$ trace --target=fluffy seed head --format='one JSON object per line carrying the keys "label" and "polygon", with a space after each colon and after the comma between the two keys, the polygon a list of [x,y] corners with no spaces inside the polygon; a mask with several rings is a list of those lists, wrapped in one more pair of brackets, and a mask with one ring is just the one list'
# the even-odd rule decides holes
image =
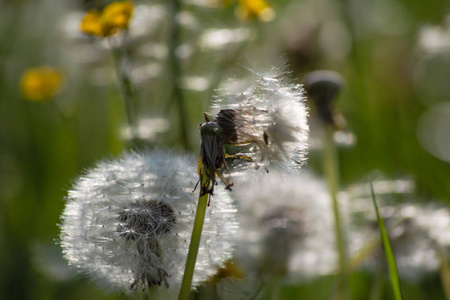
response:
{"label": "fluffy seed head", "polygon": [[[197,197],[197,193],[191,193],[197,177],[194,159],[190,156],[156,150],[148,152],[123,154],[120,159],[100,162],[78,179],[68,194],[66,207],[62,215],[61,234],[61,245],[66,259],[108,290],[127,290],[149,286],[161,285],[161,292],[174,296],[179,289],[183,274],[193,223]],[[194,275],[194,285],[205,280],[216,271],[232,253],[232,235],[236,231],[235,210],[226,191],[218,191],[215,196],[217,200],[212,203],[206,214],[203,233]]]}
{"label": "fluffy seed head", "polygon": [[236,198],[239,208],[239,213],[241,225],[236,251],[237,261],[247,273],[256,273],[263,276],[274,276],[290,280],[310,279],[314,277],[330,273],[335,266],[336,256],[334,248],[333,219],[328,193],[325,184],[307,172],[303,172],[296,176],[280,177],[269,174],[264,182],[237,183],[235,188]]}
{"label": "fluffy seed head", "polygon": [[253,158],[253,162],[257,167],[261,166],[267,170],[273,168],[296,170],[304,163],[308,146],[307,141],[308,136],[307,113],[304,103],[304,92],[302,86],[291,82],[287,69],[284,57],[268,68],[260,68],[255,64],[247,68],[251,74],[249,80],[229,80],[223,88],[218,90],[213,108],[217,116],[215,120],[222,130],[222,135],[226,144],[237,145],[249,145],[239,150],[241,153]]}

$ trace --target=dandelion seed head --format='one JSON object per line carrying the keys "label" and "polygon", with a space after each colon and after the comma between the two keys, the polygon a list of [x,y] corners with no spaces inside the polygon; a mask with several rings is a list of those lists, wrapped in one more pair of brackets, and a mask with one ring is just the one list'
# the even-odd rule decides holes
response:
{"label": "dandelion seed head", "polygon": [[[213,108],[216,121],[223,130],[224,139],[227,144],[241,145],[248,144],[246,148],[240,149],[240,153],[247,155],[253,159],[253,166],[266,170],[273,169],[280,169],[292,171],[297,171],[305,161],[308,144],[307,140],[309,131],[307,123],[308,114],[304,102],[304,92],[302,86],[291,82],[285,61],[283,57],[268,68],[261,68],[251,62],[247,68],[251,75],[248,81],[242,80],[237,84],[234,79],[226,83],[225,87],[218,90]],[[252,165],[245,163],[242,167]]]}
{"label": "dandelion seed head", "polygon": [[333,220],[329,197],[325,184],[306,171],[296,176],[282,177],[271,174],[267,176],[270,180],[262,182],[237,183],[235,187],[236,199],[240,208],[239,212],[241,226],[239,232],[239,242],[237,243],[236,258],[241,267],[248,273],[262,273],[263,275],[276,276],[289,280],[305,280],[330,273],[336,264],[336,255],[334,249]]}
{"label": "dandelion seed head", "polygon": [[[157,285],[170,294],[177,294],[182,278],[190,240],[196,206],[197,194],[192,192],[192,188],[198,176],[195,169],[196,162],[192,157],[168,151],[156,151],[124,154],[119,160],[103,161],[80,177],[68,193],[67,204],[62,216],[61,233],[61,244],[64,255],[71,265],[75,266],[88,275],[101,286],[109,290],[125,290],[136,289]],[[206,214],[203,233],[197,261],[193,284],[197,285],[215,273],[231,255],[233,246],[232,237],[237,228],[235,217],[236,211],[225,191],[218,191],[215,195],[218,201],[212,203]]]}

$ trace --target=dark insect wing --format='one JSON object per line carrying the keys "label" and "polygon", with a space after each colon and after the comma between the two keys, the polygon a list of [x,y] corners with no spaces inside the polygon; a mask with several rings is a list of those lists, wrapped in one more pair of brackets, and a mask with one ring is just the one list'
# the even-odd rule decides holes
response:
{"label": "dark insect wing", "polygon": [[221,129],[222,138],[225,144],[231,144],[238,143],[238,138],[236,118],[237,112],[232,109],[223,109],[219,111],[215,120]]}
{"label": "dark insect wing", "polygon": [[[226,165],[225,158],[231,158],[252,161],[251,157],[243,155],[227,155],[225,152],[225,145],[247,145],[254,141],[250,138],[247,139],[243,137],[251,137],[244,132],[240,133],[239,129],[244,127],[246,122],[241,110],[223,109],[218,114],[214,121],[210,121],[209,117],[205,113],[205,123],[199,125],[201,136],[201,142],[199,168],[199,173],[201,185],[201,195],[208,193],[213,194],[217,176],[225,185],[227,189],[231,189],[233,183],[228,180],[223,174],[221,169]],[[204,184],[205,175],[208,180]],[[237,118],[242,118],[240,123]],[[263,132],[259,139],[262,139]]]}
{"label": "dark insect wing", "polygon": [[267,128],[272,124],[267,110],[259,109],[252,106],[252,107],[244,109],[223,109],[219,111],[215,120],[220,128],[224,144],[229,145],[237,145],[241,146],[253,143],[262,146],[268,146],[268,139],[262,135],[264,135],[264,128]]}

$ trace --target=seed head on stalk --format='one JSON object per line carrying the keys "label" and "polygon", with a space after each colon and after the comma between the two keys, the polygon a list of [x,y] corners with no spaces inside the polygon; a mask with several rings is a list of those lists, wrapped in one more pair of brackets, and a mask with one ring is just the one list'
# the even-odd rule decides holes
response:
{"label": "seed head on stalk", "polygon": [[[77,179],[73,187],[69,190],[66,207],[62,215],[60,243],[65,257],[71,264],[108,290],[123,290],[128,291],[148,287],[159,286],[160,292],[171,298],[176,296],[180,286],[192,230],[197,197],[190,190],[196,177],[195,162],[190,156],[169,151],[154,150],[137,153],[123,154],[118,160],[103,161]],[[236,231],[235,210],[228,195],[223,191],[215,195],[220,199],[207,211],[204,224],[204,229],[195,271],[193,284],[197,285],[215,273],[232,254],[232,234]]]}
{"label": "seed head on stalk", "polygon": [[[307,123],[307,112],[304,102],[303,89],[300,85],[292,83],[287,70],[285,58],[281,58],[272,65],[266,68],[260,68],[256,64],[247,68],[250,72],[250,78],[246,80],[228,80],[224,88],[218,90],[213,107],[215,117],[213,121],[205,114],[205,123],[199,125],[201,136],[201,145],[199,165],[200,181],[203,176],[207,176],[211,182],[211,188],[202,188],[201,193],[213,193],[217,175],[224,182],[226,189],[230,189],[233,184],[224,174],[223,169],[228,169],[226,158],[233,159],[231,164],[236,170],[261,169],[267,172],[271,170],[296,173],[305,162],[308,145],[307,140],[309,131]],[[233,155],[226,153],[225,146],[232,146],[238,151]],[[236,85],[240,86],[237,90]]]}

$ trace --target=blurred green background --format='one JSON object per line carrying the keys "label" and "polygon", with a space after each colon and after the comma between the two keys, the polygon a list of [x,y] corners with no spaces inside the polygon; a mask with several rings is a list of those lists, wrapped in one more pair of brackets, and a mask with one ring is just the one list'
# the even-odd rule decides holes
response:
{"label": "blurred green background", "polygon": [[[180,74],[174,81],[170,62],[171,28],[171,1],[135,1],[136,7],[129,33],[126,58],[122,62],[133,84],[137,120],[145,120],[140,147],[169,146],[199,153],[199,137],[197,127],[208,108],[213,90],[228,76],[244,71],[238,64],[248,57],[263,60],[286,53],[299,84],[307,72],[322,69],[338,71],[347,80],[338,105],[356,142],[339,149],[342,187],[362,180],[374,170],[379,170],[388,178],[409,178],[415,181],[419,199],[433,199],[450,204],[450,4],[448,0],[425,1],[411,0],[327,0],[269,1],[277,16],[273,21],[265,23],[255,20],[241,20],[235,16],[236,3],[223,7],[219,2],[194,0],[181,2],[180,31],[176,52],[180,61]],[[64,206],[63,198],[75,177],[99,159],[116,155],[132,146],[123,133],[127,118],[108,42],[82,35],[77,28],[85,10],[105,5],[109,1],[0,0],[0,299],[113,299],[124,295],[107,295],[68,268],[57,245],[59,218]],[[64,80],[60,93],[49,102],[26,101],[19,88],[22,74],[26,69],[42,65],[53,66],[62,72]],[[333,288],[332,278],[323,278],[311,283],[288,286],[283,290],[283,299],[328,299]],[[417,283],[404,285],[406,299],[444,299],[440,279],[437,275]],[[367,299],[372,277],[359,271],[351,276],[352,299]],[[173,81],[183,96],[186,124],[181,123],[178,102],[172,100]],[[308,166],[321,173],[320,154],[312,149]],[[381,299],[392,299],[386,275],[386,288]],[[183,144],[183,129],[189,143]]]}

